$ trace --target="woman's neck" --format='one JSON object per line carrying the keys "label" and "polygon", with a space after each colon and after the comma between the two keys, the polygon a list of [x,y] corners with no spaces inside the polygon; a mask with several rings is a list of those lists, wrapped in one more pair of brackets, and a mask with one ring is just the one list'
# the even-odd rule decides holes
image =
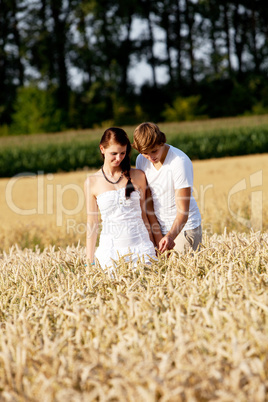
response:
{"label": "woman's neck", "polygon": [[104,162],[103,166],[103,170],[104,168],[105,173],[112,177],[112,176],[117,175],[117,174],[122,172],[122,169],[120,165],[115,167],[112,166],[107,163],[105,164]]}

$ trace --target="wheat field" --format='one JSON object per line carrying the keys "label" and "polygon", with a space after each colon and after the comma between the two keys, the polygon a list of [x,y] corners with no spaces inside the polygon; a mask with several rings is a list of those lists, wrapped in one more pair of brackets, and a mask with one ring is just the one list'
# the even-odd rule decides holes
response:
{"label": "wheat field", "polygon": [[146,265],[141,260],[135,270],[122,260],[114,274],[103,272],[98,265],[91,268],[85,266],[85,257],[83,225],[85,217],[84,204],[79,202],[85,177],[89,172],[52,175],[0,180],[1,221],[0,292],[0,401],[85,402],[91,401],[154,402],[237,401],[268,402],[268,280],[267,187],[268,155],[253,156],[194,162],[195,181],[194,192],[202,214],[204,231],[202,247],[200,251],[182,256],[173,251],[170,256],[162,255],[157,263]]}
{"label": "wheat field", "polygon": [[[80,171],[69,173],[49,174],[45,175],[39,174],[26,177],[16,177],[9,179],[0,179],[0,250],[8,250],[13,244],[17,244],[22,248],[34,248],[37,244],[41,250],[45,247],[52,245],[64,247],[78,244],[85,245],[85,226],[86,218],[83,189],[83,183],[91,171]],[[202,217],[203,229],[211,235],[215,233],[222,234],[225,228],[229,231],[236,230],[240,232],[248,232],[251,227],[255,230],[268,230],[268,154],[262,154],[228,158],[194,161],[194,195],[197,201]]]}
{"label": "wheat field", "polygon": [[268,283],[267,264],[268,234],[253,233],[249,234],[226,233],[222,235],[205,236],[202,249],[193,255],[180,256],[174,252],[169,258],[162,256],[157,263],[148,266],[140,263],[135,271],[122,261],[113,275],[103,273],[98,266],[89,269],[84,267],[84,250],[80,246],[61,249],[48,248],[43,252],[12,248],[8,254],[3,254],[0,263],[0,287],[1,291],[0,308],[1,320],[0,343],[0,394],[3,401],[155,401],[250,401],[259,402],[267,400],[268,378]]}

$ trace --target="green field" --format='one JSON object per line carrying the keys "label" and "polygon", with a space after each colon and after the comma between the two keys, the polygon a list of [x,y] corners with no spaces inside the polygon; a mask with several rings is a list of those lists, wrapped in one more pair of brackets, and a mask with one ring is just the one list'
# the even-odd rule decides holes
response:
{"label": "green field", "polygon": [[[50,134],[43,134],[28,136],[4,137],[0,138],[0,177],[11,177],[17,174],[41,171],[45,173],[50,173],[62,171],[72,171],[85,168],[95,168],[100,166],[102,162],[98,148],[99,141],[104,130],[102,127],[94,130],[89,130]],[[244,155],[268,152],[268,116],[264,116],[208,120],[185,123],[160,124],[160,128],[166,133],[168,142],[184,151],[192,160]],[[131,139],[135,127],[124,127]],[[132,164],[134,164],[137,152],[132,151]]]}
{"label": "green field", "polygon": [[[260,115],[258,116],[254,116],[223,118],[203,120],[198,120],[189,122],[161,123],[157,123],[161,129],[167,136],[168,140],[179,135],[185,135],[189,134],[202,136],[216,133],[222,130],[226,131],[238,128],[267,127],[268,123],[268,115]],[[7,136],[0,137],[0,146],[28,144],[34,144],[47,143],[48,141],[52,141],[56,143],[68,142],[74,140],[74,139],[82,141],[89,138],[92,140],[99,140],[104,131],[109,126],[104,126],[93,129],[77,130],[71,130],[59,133],[38,133],[35,135],[29,135]],[[135,126],[123,126],[131,140]]]}

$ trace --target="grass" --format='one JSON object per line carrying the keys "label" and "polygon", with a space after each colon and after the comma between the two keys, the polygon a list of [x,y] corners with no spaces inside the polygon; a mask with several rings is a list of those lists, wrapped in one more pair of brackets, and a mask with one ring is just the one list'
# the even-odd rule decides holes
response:
{"label": "grass", "polygon": [[[262,115],[258,116],[246,116],[227,118],[223,118],[203,120],[199,120],[190,122],[158,123],[162,131],[167,135],[168,139],[171,139],[179,134],[185,135],[190,134],[200,135],[218,132],[220,136],[221,130],[230,130],[237,128],[245,129],[251,127],[263,127],[268,125],[268,115]],[[5,146],[21,144],[25,145],[32,144],[37,144],[51,142],[55,143],[70,142],[75,139],[81,141],[89,138],[92,140],[99,140],[104,131],[107,127],[99,127],[99,128],[79,130],[70,130],[59,133],[42,133],[34,135],[29,135],[7,136],[0,137],[0,146]],[[135,126],[123,126],[130,138],[132,138]]]}
{"label": "grass", "polygon": [[84,267],[85,249],[80,246],[56,250],[52,247],[41,250],[23,250],[13,246],[0,260],[0,314],[1,318],[0,343],[0,394],[3,401],[140,401],[253,401],[263,402],[267,400],[268,379],[268,288],[267,256],[268,234],[226,232],[222,235],[204,236],[201,252],[181,257],[175,253],[168,259],[164,255],[152,267],[140,263],[135,272],[121,260],[114,277],[105,273],[97,266],[90,269]]}
{"label": "grass", "polygon": [[[86,168],[97,168],[101,166],[102,162],[98,148],[99,142],[103,129],[99,129],[50,134],[44,134],[29,136],[3,137],[0,141],[0,177],[12,177],[18,174],[26,174],[39,172],[48,173],[77,171]],[[209,120],[187,123],[177,123],[163,124],[160,128],[167,133],[167,142],[183,151],[193,160],[200,160],[232,156],[268,153],[268,133],[267,116],[259,117]],[[131,155],[131,163],[134,165],[138,153],[134,149]],[[132,142],[132,134],[135,127],[125,127]]]}
{"label": "grass", "polygon": [[222,118],[202,120],[198,120],[189,122],[173,123],[161,123],[161,130],[169,137],[177,136],[179,134],[190,134],[203,135],[204,133],[208,133],[215,134],[215,132],[220,134],[222,130],[227,131],[235,129],[244,129],[256,127],[267,127],[268,123],[268,115],[262,115],[258,116],[246,116],[226,118]]}

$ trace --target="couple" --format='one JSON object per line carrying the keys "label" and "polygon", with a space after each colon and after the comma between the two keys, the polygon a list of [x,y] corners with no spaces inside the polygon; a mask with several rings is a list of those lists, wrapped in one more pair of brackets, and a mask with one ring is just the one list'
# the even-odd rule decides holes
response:
{"label": "couple", "polygon": [[[166,143],[166,137],[155,123],[142,123],[135,129],[133,147],[140,152],[136,162],[137,170],[130,167],[130,157],[131,145],[127,135],[123,129],[113,127],[106,130],[103,135],[100,142],[100,148],[104,161],[102,168],[85,180],[85,190],[87,214],[87,239],[86,246],[87,260],[90,264],[94,264],[94,255],[103,269],[112,267],[121,256],[125,256],[127,262],[131,260],[134,264],[141,258],[147,263],[156,256],[155,247],[162,253],[173,248],[178,251],[184,252],[190,249],[196,250],[201,242],[202,234],[200,213],[195,200],[192,195],[193,177],[193,170],[191,161],[182,151]],[[99,242],[99,246],[95,253],[95,249],[98,233],[98,210],[101,214],[102,226]]]}

